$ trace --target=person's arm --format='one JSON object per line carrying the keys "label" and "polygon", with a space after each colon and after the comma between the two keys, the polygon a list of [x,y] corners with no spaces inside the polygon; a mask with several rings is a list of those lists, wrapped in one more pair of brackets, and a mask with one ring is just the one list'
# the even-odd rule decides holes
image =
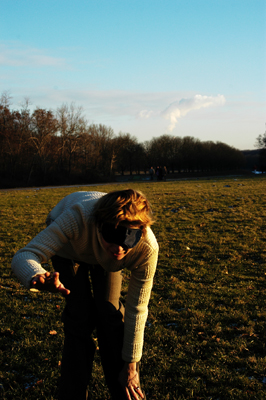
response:
{"label": "person's arm", "polygon": [[157,264],[158,254],[158,246],[155,237],[152,246],[147,245],[140,246],[140,255],[136,267],[132,269],[129,285],[126,303],[125,313],[124,334],[124,340],[122,352],[122,357],[125,362],[124,367],[120,375],[120,382],[125,389],[127,396],[131,395],[138,400],[136,393],[142,395],[142,391],[135,390],[139,385],[139,376],[136,367],[137,362],[140,361],[142,354],[144,331],[148,313],[148,305],[153,284],[153,280]]}
{"label": "person's arm", "polygon": [[142,354],[144,331],[148,313],[148,305],[153,284],[153,280],[156,268],[158,255],[158,248],[153,248],[141,259],[139,264],[134,268],[132,269],[128,289],[125,309],[124,326],[124,341],[122,351],[122,357],[125,362],[139,362]]}
{"label": "person's arm", "polygon": [[[45,284],[46,280],[46,275],[47,271],[42,267],[42,263],[47,263],[50,258],[54,255],[67,243],[72,240],[77,240],[83,228],[84,224],[81,217],[78,212],[73,209],[71,209],[61,215],[50,225],[42,231],[23,248],[16,253],[12,260],[11,267],[14,273],[25,287],[30,288],[32,283],[32,279],[39,276],[42,278],[37,278],[36,284],[42,284],[43,279]],[[49,279],[47,283],[50,283]]]}

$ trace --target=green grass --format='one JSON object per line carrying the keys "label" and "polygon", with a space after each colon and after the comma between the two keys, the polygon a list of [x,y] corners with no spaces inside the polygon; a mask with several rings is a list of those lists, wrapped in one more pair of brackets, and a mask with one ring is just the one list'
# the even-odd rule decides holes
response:
{"label": "green grass", "polygon": [[[266,240],[266,179],[262,177],[247,178],[207,179],[173,182],[153,182],[131,183],[131,187],[142,190],[151,201],[156,219],[153,229],[160,245],[159,259],[150,304],[141,369],[142,383],[149,399],[177,400],[186,399],[240,399],[266,399],[266,312],[265,308]],[[127,184],[88,187],[15,191],[1,192],[0,197],[1,227],[0,244],[1,248],[0,281],[0,399],[56,399],[56,387],[59,375],[63,333],[60,317],[64,304],[63,298],[58,295],[29,292],[21,286],[10,270],[11,257],[43,228],[46,214],[62,197],[76,190],[91,190],[108,191],[128,186]],[[97,353],[95,361],[91,390],[95,400],[109,399]],[[128,275],[126,272],[123,293],[125,299],[127,289]],[[52,336],[51,331],[58,332]]]}

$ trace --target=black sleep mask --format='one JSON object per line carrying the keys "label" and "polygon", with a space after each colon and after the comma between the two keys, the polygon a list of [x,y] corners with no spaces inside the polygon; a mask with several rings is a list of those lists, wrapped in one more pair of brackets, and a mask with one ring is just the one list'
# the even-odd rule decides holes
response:
{"label": "black sleep mask", "polygon": [[122,247],[132,248],[136,246],[140,240],[142,235],[142,230],[140,229],[134,229],[128,228],[124,226],[118,225],[116,228],[114,224],[109,223],[105,223],[102,225],[101,232],[102,236],[104,240],[108,243],[113,243]]}

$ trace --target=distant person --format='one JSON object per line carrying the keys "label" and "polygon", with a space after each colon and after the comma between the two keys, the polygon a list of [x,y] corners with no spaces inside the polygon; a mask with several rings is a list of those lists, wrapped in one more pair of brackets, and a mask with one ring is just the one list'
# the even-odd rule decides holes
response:
{"label": "distant person", "polygon": [[150,179],[150,180],[154,180],[153,179],[155,172],[152,166],[149,171]]}
{"label": "distant person", "polygon": [[[152,223],[151,210],[147,198],[140,192],[130,189],[107,193],[93,192],[78,192],[68,195],[57,204],[47,216],[47,228],[41,232],[25,247],[17,252],[12,261],[12,269],[23,284],[28,288],[36,288],[42,291],[58,292],[65,296],[66,304],[62,319],[64,323],[65,338],[63,351],[59,389],[59,400],[85,400],[87,396],[87,388],[91,374],[95,348],[91,334],[96,326],[101,360],[107,385],[113,400],[125,400],[146,398],[140,387],[138,364],[142,355],[144,329],[147,317],[148,307],[158,256],[158,244],[150,227]],[[122,276],[120,271],[125,268],[129,269],[131,273],[125,309],[120,301]],[[51,259],[56,272],[52,273],[46,271],[41,264],[46,262]]]}
{"label": "distant person", "polygon": [[156,168],[158,169],[157,170],[156,172],[157,176],[157,180],[162,180],[163,178],[163,170],[161,166],[160,166]]}
{"label": "distant person", "polygon": [[163,180],[166,180],[167,173],[167,169],[165,165],[163,168]]}
{"label": "distant person", "polygon": [[160,168],[161,167],[157,166],[156,170],[155,174],[156,173],[157,180],[159,180],[159,176],[160,172],[159,173]]}

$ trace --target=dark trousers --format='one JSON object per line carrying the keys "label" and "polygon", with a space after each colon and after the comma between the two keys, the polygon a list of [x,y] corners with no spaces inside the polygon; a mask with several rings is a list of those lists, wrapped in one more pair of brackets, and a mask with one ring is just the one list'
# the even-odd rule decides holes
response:
{"label": "dark trousers", "polygon": [[114,400],[126,400],[127,398],[122,387],[117,380],[124,363],[121,356],[123,341],[124,321],[123,323],[124,307],[119,300],[120,296],[122,279],[121,272],[107,273],[101,266],[82,263],[75,267],[72,260],[65,259],[58,256],[53,256],[52,261],[55,271],[60,272],[60,281],[72,292],[65,297],[66,303],[62,319],[64,323],[65,337],[61,367],[61,377],[59,387],[59,400],[85,400],[87,387],[92,371],[92,366],[95,350],[95,345],[91,336],[92,332],[96,327],[101,360],[107,385]]}

